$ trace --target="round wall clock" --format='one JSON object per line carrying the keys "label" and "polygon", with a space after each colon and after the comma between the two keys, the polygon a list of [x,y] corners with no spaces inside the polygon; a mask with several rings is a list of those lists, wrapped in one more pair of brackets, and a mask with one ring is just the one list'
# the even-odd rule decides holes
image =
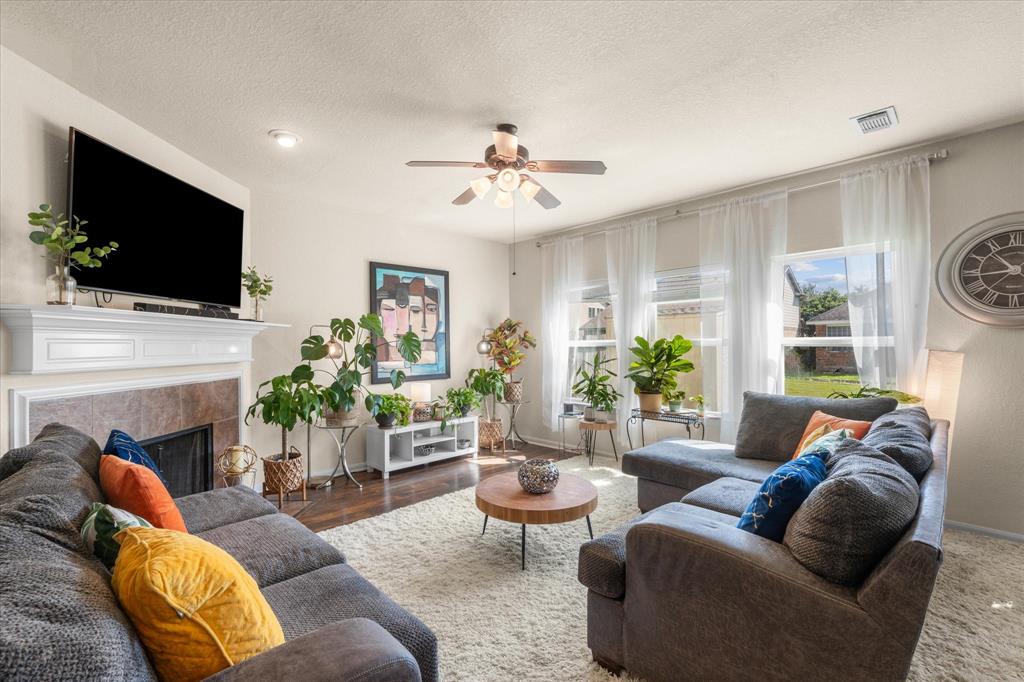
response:
{"label": "round wall clock", "polygon": [[1024,327],[1024,212],[1015,212],[994,217],[979,223],[966,230],[948,245],[939,259],[936,271],[937,287],[944,300],[957,312],[971,319],[990,325],[1008,327]]}

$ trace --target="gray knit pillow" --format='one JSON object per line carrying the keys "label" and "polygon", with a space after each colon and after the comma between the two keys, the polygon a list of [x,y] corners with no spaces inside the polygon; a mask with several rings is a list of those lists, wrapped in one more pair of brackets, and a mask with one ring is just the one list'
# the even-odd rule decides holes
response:
{"label": "gray knit pillow", "polygon": [[[829,476],[813,490],[791,519],[783,542],[804,567],[830,581],[850,585],[859,584],[899,539],[916,515],[919,499],[918,485],[905,469],[887,456],[853,440],[850,446],[841,447],[829,461]],[[864,454],[853,454],[858,449]]]}

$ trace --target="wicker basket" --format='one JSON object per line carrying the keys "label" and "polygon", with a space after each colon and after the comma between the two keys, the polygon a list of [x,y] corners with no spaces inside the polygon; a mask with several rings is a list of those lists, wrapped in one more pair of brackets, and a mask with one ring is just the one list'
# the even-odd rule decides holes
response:
{"label": "wicker basket", "polygon": [[497,450],[505,451],[504,443],[505,443],[502,431],[502,420],[489,421],[485,419],[479,419],[479,443],[480,447],[486,447],[492,451]]}
{"label": "wicker basket", "polygon": [[505,402],[512,403],[521,403],[523,399],[523,382],[521,380],[507,382],[504,387],[504,396]]}
{"label": "wicker basket", "polygon": [[283,497],[293,492],[301,492],[303,501],[307,500],[302,462],[302,454],[294,446],[289,449],[286,458],[279,455],[261,458],[264,464],[264,473],[263,494],[274,493],[278,494],[278,507],[280,508],[283,502]]}

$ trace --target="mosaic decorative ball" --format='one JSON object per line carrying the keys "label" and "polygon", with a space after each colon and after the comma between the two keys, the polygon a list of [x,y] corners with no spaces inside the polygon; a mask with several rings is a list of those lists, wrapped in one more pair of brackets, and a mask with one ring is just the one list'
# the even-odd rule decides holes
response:
{"label": "mosaic decorative ball", "polygon": [[538,494],[550,493],[557,486],[559,478],[559,470],[553,461],[538,458],[529,460],[523,463],[518,470],[518,480],[522,488],[529,493]]}

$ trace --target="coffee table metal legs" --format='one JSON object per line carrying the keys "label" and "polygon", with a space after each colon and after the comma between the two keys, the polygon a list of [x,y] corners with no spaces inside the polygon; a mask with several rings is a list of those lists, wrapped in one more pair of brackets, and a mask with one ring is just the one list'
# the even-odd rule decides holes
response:
{"label": "coffee table metal legs", "polygon": [[525,563],[526,541],[526,524],[522,524],[521,538],[521,570],[525,570]]}
{"label": "coffee table metal legs", "polygon": [[486,531],[487,524],[489,516],[485,514],[483,528],[481,535],[484,535]]}
{"label": "coffee table metal legs", "polygon": [[590,539],[593,540],[594,538],[591,522],[589,515],[587,515],[586,518]]}

